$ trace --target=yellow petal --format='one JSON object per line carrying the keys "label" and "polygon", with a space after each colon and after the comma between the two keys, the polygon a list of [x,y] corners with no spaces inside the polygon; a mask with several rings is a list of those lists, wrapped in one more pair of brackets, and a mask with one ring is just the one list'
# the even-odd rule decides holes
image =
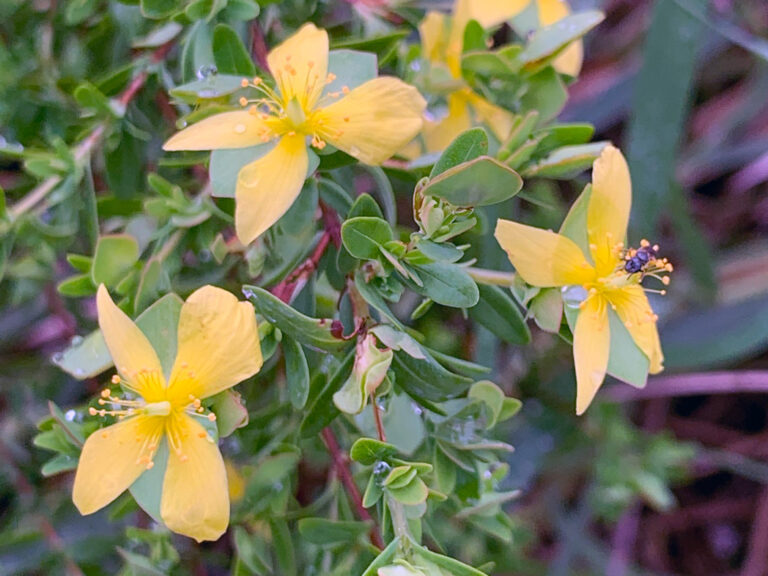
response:
{"label": "yellow petal", "polygon": [[110,503],[129,487],[146,469],[146,462],[141,460],[144,439],[152,436],[161,431],[162,419],[155,417],[135,416],[100,430],[93,432],[86,441],[81,454],[75,478],[73,492],[73,502],[82,514],[91,514]]}
{"label": "yellow petal", "polygon": [[355,88],[345,97],[321,110],[318,131],[323,139],[366,164],[377,165],[388,159],[418,134],[422,127],[422,116],[427,103],[415,88],[394,77],[381,77],[370,80]]}
{"label": "yellow petal", "polygon": [[463,20],[463,27],[471,20],[475,20],[484,28],[492,27],[500,24],[520,13],[524,9],[528,6],[531,0],[457,0],[455,7],[456,20],[461,23]]}
{"label": "yellow petal", "polygon": [[447,95],[448,111],[445,117],[435,122],[431,121],[425,122],[423,134],[428,153],[441,152],[461,133],[472,127],[472,122],[465,91],[460,91]]}
{"label": "yellow petal", "polygon": [[97,307],[99,324],[114,363],[126,385],[148,401],[160,401],[165,385],[161,364],[154,349],[145,335],[131,319],[114,304],[105,286],[101,284],[97,293]]}
{"label": "yellow petal", "polygon": [[615,308],[616,313],[627,328],[636,344],[649,359],[650,363],[650,373],[655,374],[663,370],[663,356],[657,328],[656,317],[641,286],[637,285],[630,285],[620,289],[606,293],[606,297]]}
{"label": "yellow petal", "polygon": [[512,264],[523,279],[532,286],[549,287],[584,284],[594,279],[594,270],[576,244],[566,237],[549,231],[506,220],[498,219],[495,236],[500,245],[506,252]]}
{"label": "yellow petal", "polygon": [[479,121],[485,124],[496,136],[500,141],[504,141],[508,138],[514,122],[514,115],[506,110],[496,105],[468,90],[469,94],[467,96],[469,102],[475,111]]}
{"label": "yellow petal", "polygon": [[226,531],[229,520],[229,497],[225,466],[217,445],[208,435],[203,426],[185,413],[174,419],[170,426],[169,441],[171,445],[177,444],[180,451],[170,448],[161,501],[161,517],[169,529],[199,541],[216,540]]}
{"label": "yellow petal", "polygon": [[246,110],[220,113],[202,120],[174,135],[163,145],[163,149],[168,151],[183,150],[207,150],[241,148],[260,144],[272,138],[273,134],[261,117]]}
{"label": "yellow petal", "polygon": [[262,360],[257,323],[253,306],[247,302],[241,302],[229,292],[212,286],[204,286],[191,294],[182,307],[178,327],[178,343],[177,354],[170,381],[168,393],[182,401],[188,400],[190,394],[197,398],[206,398],[233,386],[257,373],[261,367]]}
{"label": "yellow petal", "polygon": [[247,245],[271,227],[290,207],[300,192],[307,176],[308,158],[304,136],[300,135],[283,137],[275,148],[259,159],[240,170],[236,190],[236,233],[241,242]]}
{"label": "yellow petal", "polygon": [[[554,60],[553,64],[556,70],[564,74],[572,76],[577,76],[581,69],[583,58],[583,44],[581,40],[577,40],[567,48]],[[568,4],[563,0],[537,0],[539,20],[541,26],[548,26],[568,16],[571,12]]]}
{"label": "yellow petal", "polygon": [[301,27],[297,32],[271,51],[267,57],[268,67],[286,104],[295,97],[306,112],[314,107],[326,84],[329,47],[327,31],[316,28],[314,24],[308,23]]}
{"label": "yellow petal", "polygon": [[447,15],[432,11],[429,11],[419,25],[419,29],[422,45],[422,57],[433,62],[443,62],[446,48],[450,22]]}
{"label": "yellow petal", "polygon": [[610,273],[616,265],[616,256],[613,250],[618,243],[625,241],[632,199],[630,174],[626,161],[618,149],[610,145],[605,147],[599,158],[593,163],[592,190],[587,212],[587,232],[593,258],[602,275]]}
{"label": "yellow petal", "polygon": [[579,313],[575,326],[573,346],[577,385],[576,413],[580,415],[584,413],[591,403],[605,376],[609,359],[610,347],[610,331],[607,310],[607,303],[601,295],[595,295],[588,299],[584,307]]}

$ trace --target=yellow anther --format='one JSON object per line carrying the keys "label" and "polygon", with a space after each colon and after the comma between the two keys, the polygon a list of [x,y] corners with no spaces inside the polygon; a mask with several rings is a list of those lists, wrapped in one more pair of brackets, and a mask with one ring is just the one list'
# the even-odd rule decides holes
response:
{"label": "yellow anther", "polygon": [[239,102],[242,107],[246,107],[248,103],[248,101],[245,97],[241,97],[239,100]]}
{"label": "yellow anther", "polygon": [[347,95],[348,94],[350,93],[350,90],[348,86],[344,85],[341,90],[343,94]]}
{"label": "yellow anther", "polygon": [[254,86],[258,86],[262,83],[262,79],[259,77],[254,77],[252,81],[252,82]]}
{"label": "yellow anther", "polygon": [[[100,395],[101,395],[102,398],[109,398],[111,394],[111,391],[107,388],[106,388],[102,390]],[[114,376],[113,378],[113,383],[114,381]],[[118,381],[119,383],[119,378]]]}
{"label": "yellow anther", "polygon": [[[121,380],[119,375],[116,374],[111,377],[111,382],[116,385],[120,383]],[[108,390],[106,389],[104,390],[108,392]]]}
{"label": "yellow anther", "polygon": [[216,415],[213,413],[209,413],[207,417],[210,422],[212,422],[216,421]]}
{"label": "yellow anther", "polygon": [[207,433],[203,432],[199,432],[198,435],[199,438],[205,438],[207,435]]}
{"label": "yellow anther", "polygon": [[89,407],[89,414],[92,416],[96,416],[98,412],[94,407]]}
{"label": "yellow anther", "polygon": [[146,469],[149,470],[153,468],[154,467],[154,463],[151,459],[146,465]]}
{"label": "yellow anther", "polygon": [[329,84],[333,82],[337,77],[335,74],[331,73],[330,72],[327,76],[326,81],[327,84]]}
{"label": "yellow anther", "polygon": [[109,434],[108,432],[104,431],[101,432],[101,437],[104,439],[108,438]]}
{"label": "yellow anther", "polygon": [[249,86],[249,82],[248,79],[244,78],[241,81],[241,87],[245,88]]}

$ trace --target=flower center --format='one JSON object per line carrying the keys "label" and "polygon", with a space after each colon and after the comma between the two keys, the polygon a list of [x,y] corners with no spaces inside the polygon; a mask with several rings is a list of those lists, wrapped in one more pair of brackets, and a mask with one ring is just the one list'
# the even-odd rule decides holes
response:
{"label": "flower center", "polygon": [[[167,438],[170,448],[174,450],[183,462],[189,458],[182,451],[182,441],[188,432],[183,419],[178,417],[185,413],[190,416],[194,415],[206,417],[210,422],[216,422],[216,415],[210,411],[206,414],[201,399],[190,393],[185,401],[168,394],[169,389],[163,385],[160,394],[167,399],[156,399],[158,390],[152,390],[153,401],[148,402],[140,396],[133,398],[123,398],[114,393],[108,387],[103,389],[97,402],[102,408],[89,407],[89,415],[102,417],[113,416],[119,420],[140,415],[151,417],[156,424],[138,428],[136,440],[142,443],[137,463],[145,464],[148,470],[154,466],[154,456],[164,434]],[[138,381],[145,384],[162,381],[162,375],[147,369],[136,373],[145,377]],[[112,384],[122,386],[139,393],[116,373],[111,380]],[[109,435],[108,427],[99,432],[105,437]],[[191,378],[194,373],[189,372]]]}
{"label": "flower center", "polygon": [[[249,112],[263,120],[263,125],[259,130],[258,136],[264,143],[284,135],[292,136],[300,133],[311,137],[311,145],[321,150],[326,147],[326,137],[339,137],[343,133],[338,130],[330,130],[325,124],[324,115],[318,111],[330,101],[350,93],[350,89],[343,85],[340,91],[330,92],[320,98],[323,89],[336,80],[336,75],[329,73],[323,82],[314,70],[314,63],[309,62],[302,91],[295,89],[299,84],[294,81],[299,72],[287,62],[285,66],[276,70],[275,75],[282,93],[264,83],[263,79],[256,77],[251,80],[244,78],[241,82],[242,88],[250,88],[258,92],[258,97],[249,99],[244,96],[239,99],[240,106],[248,107]],[[238,124],[233,128],[241,134],[248,128],[243,124]]]}

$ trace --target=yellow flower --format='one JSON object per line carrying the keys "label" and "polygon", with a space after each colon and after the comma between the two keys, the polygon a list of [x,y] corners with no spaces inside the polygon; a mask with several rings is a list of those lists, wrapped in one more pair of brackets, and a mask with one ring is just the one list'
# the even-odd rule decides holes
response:
{"label": "yellow flower", "polygon": [[248,147],[277,140],[277,145],[267,154],[244,167],[238,175],[236,190],[236,231],[240,240],[247,245],[264,232],[285,213],[300,193],[309,165],[307,139],[320,150],[328,143],[367,164],[380,164],[398,151],[421,130],[425,101],[416,89],[393,77],[377,77],[351,90],[345,85],[340,91],[323,96],[324,88],[336,78],[327,71],[329,48],[327,32],[307,23],[299,31],[269,53],[267,60],[276,85],[273,90],[258,78],[242,83],[259,91],[262,97],[251,102],[241,101],[248,109],[214,115],[176,134],[165,143],[164,150],[210,150]]}
{"label": "yellow flower", "polygon": [[564,235],[500,219],[494,234],[522,279],[536,287],[576,287],[584,296],[575,326],[573,346],[577,385],[576,413],[581,415],[592,401],[606,374],[610,350],[609,310],[614,312],[625,326],[635,343],[648,359],[651,374],[663,370],[663,358],[656,325],[657,318],[650,306],[640,281],[650,275],[668,285],[669,277],[658,275],[672,270],[672,265],[656,256],[658,247],[643,241],[639,249],[625,249],[624,245],[631,205],[631,183],[628,167],[620,151],[608,145],[593,165],[593,180],[587,208],[585,237],[589,247],[588,253],[584,253],[574,241]]}
{"label": "yellow flower", "polygon": [[162,520],[172,530],[200,541],[217,539],[225,532],[229,521],[229,495],[224,462],[216,444],[199,421],[204,418],[215,422],[215,414],[205,415],[200,401],[227,389],[258,372],[263,364],[254,309],[250,303],[240,302],[229,292],[210,286],[202,287],[193,293],[182,306],[178,327],[178,350],[170,376],[166,381],[159,358],[146,336],[112,301],[105,287],[100,285],[97,297],[99,324],[118,373],[111,380],[132,393],[133,399],[121,399],[105,388],[98,402],[104,409],[91,409],[91,415],[116,416],[119,422],[92,433],[84,445],[74,481],[73,501],[82,514],[90,514],[109,504],[154,464],[154,457],[162,442],[167,442],[169,454],[163,485],[160,509]]}
{"label": "yellow flower", "polygon": [[[456,0],[452,16],[430,11],[419,26],[424,57],[434,65],[445,66],[459,87],[447,95],[447,115],[438,122],[426,122],[423,135],[428,153],[442,151],[457,135],[478,123],[484,123],[502,141],[506,139],[512,126],[514,115],[476,94],[468,86],[462,86],[461,61],[464,31],[470,20],[476,20],[484,29],[496,26],[521,13],[533,0]],[[564,0],[536,0],[540,26],[548,26],[569,15],[571,10]],[[581,68],[582,56],[581,42],[575,42],[556,58],[553,65],[561,73],[576,76]]]}

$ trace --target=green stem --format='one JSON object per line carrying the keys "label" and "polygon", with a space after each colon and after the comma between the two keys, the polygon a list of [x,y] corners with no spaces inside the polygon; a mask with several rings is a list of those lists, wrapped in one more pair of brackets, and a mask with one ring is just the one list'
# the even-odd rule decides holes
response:
{"label": "green stem", "polygon": [[511,272],[504,272],[472,267],[466,268],[467,273],[478,283],[488,285],[492,285],[509,287],[513,285],[515,280],[515,274]]}
{"label": "green stem", "polygon": [[387,503],[392,520],[395,537],[399,538],[401,545],[405,545],[410,539],[410,531],[408,525],[404,507],[400,502],[391,497],[387,497]]}

